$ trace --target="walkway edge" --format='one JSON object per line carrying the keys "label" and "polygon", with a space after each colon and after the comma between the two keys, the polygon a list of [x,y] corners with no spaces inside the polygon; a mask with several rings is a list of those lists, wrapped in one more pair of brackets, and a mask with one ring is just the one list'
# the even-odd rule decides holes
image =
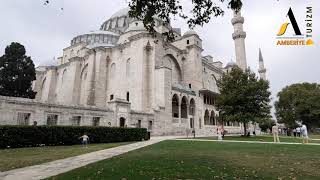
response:
{"label": "walkway edge", "polygon": [[224,142],[241,143],[248,143],[265,144],[279,144],[296,145],[320,145],[320,143],[312,143],[304,144],[300,143],[286,142],[278,142],[280,143],[272,142],[256,141],[245,141],[229,140],[219,140],[203,139],[168,139],[170,140],[177,141],[175,140],[182,141],[192,141],[209,142]]}
{"label": "walkway edge", "polygon": [[70,171],[71,170],[99,161],[107,159],[125,153],[151,145],[159,142],[178,137],[172,136],[168,137],[156,137],[149,140],[130,144],[102,150],[89,153],[73,157],[57,160],[50,162],[38,165],[30,166],[22,168],[10,170],[11,171],[0,172],[0,180],[15,180],[19,179],[28,180],[42,179],[46,178]]}

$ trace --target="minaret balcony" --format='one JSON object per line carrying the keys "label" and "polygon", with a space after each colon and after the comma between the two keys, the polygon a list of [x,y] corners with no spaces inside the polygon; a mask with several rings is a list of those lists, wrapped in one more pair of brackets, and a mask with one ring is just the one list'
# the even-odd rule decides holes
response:
{"label": "minaret balcony", "polygon": [[244,38],[242,39],[246,38],[246,32],[242,31],[237,31],[233,33],[232,36],[233,40],[235,40],[239,38]]}
{"label": "minaret balcony", "polygon": [[232,21],[232,25],[234,25],[238,23],[239,23],[243,24],[244,22],[244,18],[242,17],[234,17],[233,19],[232,17],[231,23]]}

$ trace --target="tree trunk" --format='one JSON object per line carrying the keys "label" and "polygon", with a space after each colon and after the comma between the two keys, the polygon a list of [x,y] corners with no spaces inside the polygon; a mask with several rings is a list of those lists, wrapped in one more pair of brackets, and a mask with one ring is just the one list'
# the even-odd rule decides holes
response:
{"label": "tree trunk", "polygon": [[244,136],[248,135],[247,134],[247,124],[245,123],[243,123],[244,127]]}

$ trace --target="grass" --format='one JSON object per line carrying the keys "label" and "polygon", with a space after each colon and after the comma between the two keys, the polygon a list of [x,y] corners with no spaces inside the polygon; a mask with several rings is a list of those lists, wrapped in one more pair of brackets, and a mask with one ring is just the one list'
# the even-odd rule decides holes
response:
{"label": "grass", "polygon": [[[255,136],[245,137],[238,135],[240,136],[226,136],[225,135],[224,140],[244,141],[260,141],[269,142],[273,142],[273,136],[267,136],[269,135],[263,136]],[[279,136],[280,142],[287,142],[302,143],[303,141],[302,137],[297,137],[283,136]],[[199,137],[196,139],[208,139],[217,140],[217,137],[215,136],[211,137]],[[315,140],[309,139],[309,143],[320,143],[320,141],[319,140]],[[314,138],[317,136],[313,136],[310,138]]]}
{"label": "grass", "polygon": [[6,149],[0,150],[0,171],[5,171],[13,169],[18,168],[39,164],[56,160],[65,158],[79,155],[95,151],[101,150],[118,146],[122,145],[129,144],[127,141],[123,143],[119,143],[97,144],[90,144],[87,149],[81,146],[83,145],[63,146],[58,146],[36,147],[26,148]]}
{"label": "grass", "polygon": [[319,179],[320,173],[318,169],[320,166],[320,156],[318,156],[320,150],[320,146],[302,145],[261,144],[234,143],[222,142],[206,142],[184,141],[164,141],[159,143],[134,151],[92,164],[71,171],[51,178],[52,179],[135,179],[143,180],[144,179],[234,179],[313,179]]}

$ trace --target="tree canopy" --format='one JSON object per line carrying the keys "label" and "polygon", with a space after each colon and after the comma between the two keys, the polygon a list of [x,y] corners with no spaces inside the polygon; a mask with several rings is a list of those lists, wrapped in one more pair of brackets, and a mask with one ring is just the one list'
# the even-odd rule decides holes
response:
{"label": "tree canopy", "polygon": [[218,85],[220,93],[217,99],[217,107],[220,113],[221,118],[225,121],[236,121],[244,124],[245,135],[246,133],[247,123],[252,122],[259,122],[259,120],[264,119],[270,118],[270,112],[271,106],[269,105],[270,99],[269,82],[261,79],[258,79],[253,72],[248,69],[244,71],[237,67],[235,67],[228,73],[224,74],[220,80],[218,80]]}
{"label": "tree canopy", "polygon": [[23,45],[18,43],[14,42],[5,48],[5,54],[0,57],[0,95],[5,96],[21,97],[28,98],[34,98],[36,93],[32,89],[32,81],[36,79],[35,68],[34,64],[30,57],[25,55],[26,51]]}
{"label": "tree canopy", "polygon": [[285,123],[287,127],[292,128],[297,127],[297,123],[300,122],[305,124],[309,127],[320,127],[320,84],[312,83],[301,83],[299,84],[293,84],[282,89],[277,95],[278,99],[275,103],[276,116],[278,120],[278,122]]}
{"label": "tree canopy", "polygon": [[[220,6],[216,5],[216,2],[228,2],[228,7],[236,11],[240,9],[242,5],[242,1],[240,0],[191,0],[192,8],[189,17],[187,14],[180,0],[131,0],[129,3],[130,10],[129,12],[129,16],[142,21],[145,27],[151,34],[155,34],[154,26],[155,26],[154,16],[159,17],[165,24],[169,24],[172,17],[178,16],[186,20],[190,28],[192,29],[196,26],[203,26],[204,24],[209,22],[212,16],[216,17],[224,15],[224,10]],[[168,40],[173,40],[174,36],[172,28],[165,34]]]}

